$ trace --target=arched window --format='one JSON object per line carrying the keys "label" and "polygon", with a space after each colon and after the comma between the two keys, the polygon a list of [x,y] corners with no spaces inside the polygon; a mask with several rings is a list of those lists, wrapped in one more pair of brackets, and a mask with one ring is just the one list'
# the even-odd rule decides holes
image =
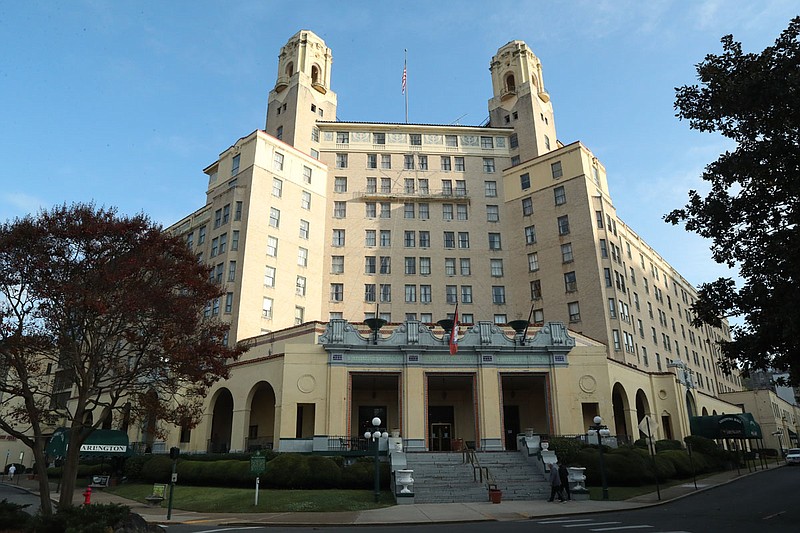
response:
{"label": "arched window", "polygon": [[320,71],[318,66],[316,65],[312,65],[311,70],[311,78],[312,84],[319,83],[320,83],[319,76],[320,78]]}
{"label": "arched window", "polygon": [[293,63],[291,62],[289,62],[286,67],[285,72],[285,73],[287,77],[291,77],[293,74]]}
{"label": "arched window", "polygon": [[506,89],[510,92],[514,91],[515,89],[515,79],[513,74],[508,74],[506,78]]}

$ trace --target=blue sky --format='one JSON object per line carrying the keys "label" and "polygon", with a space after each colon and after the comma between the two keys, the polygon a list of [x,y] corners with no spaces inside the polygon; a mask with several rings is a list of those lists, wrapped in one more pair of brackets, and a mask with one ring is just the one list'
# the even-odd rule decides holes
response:
{"label": "blue sky", "polygon": [[674,88],[695,81],[694,66],[708,53],[721,52],[720,37],[731,32],[749,52],[769,46],[799,11],[795,0],[739,1],[613,0],[529,1],[282,2],[266,1],[72,1],[8,1],[0,3],[0,144],[4,167],[0,172],[0,221],[64,202],[91,201],[129,213],[144,212],[165,226],[205,204],[203,168],[239,138],[263,126],[268,92],[275,82],[279,48],[299,29],[311,29],[326,41],[334,56],[331,84],[339,99],[339,120],[403,122],[405,105],[400,90],[404,48],[408,50],[410,122],[480,124],[488,116],[487,101],[491,94],[488,62],[499,47],[513,39],[525,40],[542,61],[545,85],[553,101],[559,140],[565,143],[582,140],[606,166],[617,213],[695,285],[726,273],[711,261],[706,242],[660,220],[665,213],[684,204],[690,188],[701,188],[701,168],[731,146],[718,136],[694,132],[674,117]]}

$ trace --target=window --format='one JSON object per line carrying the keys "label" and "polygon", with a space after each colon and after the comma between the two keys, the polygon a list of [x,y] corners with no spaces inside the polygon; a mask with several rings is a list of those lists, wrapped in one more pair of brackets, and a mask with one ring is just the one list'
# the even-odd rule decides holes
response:
{"label": "window", "polygon": [[525,173],[520,176],[520,182],[522,191],[523,190],[529,189],[531,186],[530,177],[528,173]]}
{"label": "window", "polygon": [[333,229],[332,246],[337,247],[341,247],[345,245],[345,229]]}
{"label": "window", "polygon": [[407,219],[411,219],[415,218],[415,210],[414,212],[415,207],[413,203],[404,203],[404,218]]}
{"label": "window", "polygon": [[497,197],[498,192],[497,191],[497,181],[484,181],[485,197]]}
{"label": "window", "polygon": [[416,275],[416,257],[404,257],[404,273],[407,275]]}
{"label": "window", "polygon": [[349,132],[337,132],[336,135],[336,143],[339,144],[345,144],[349,143]]}
{"label": "window", "polygon": [[516,166],[520,164],[520,157],[519,155],[515,155],[511,157],[511,166]]}
{"label": "window", "polygon": [[573,254],[572,247],[571,243],[566,243],[561,245],[562,263],[569,263],[573,261]]}
{"label": "window", "polygon": [[418,206],[418,210],[419,218],[425,220],[429,219],[430,217],[430,207],[428,203],[419,203]]}
{"label": "window", "polygon": [[380,302],[391,302],[391,284],[380,284]]}
{"label": "window", "polygon": [[186,234],[186,243],[187,247],[191,250],[193,248],[193,244],[194,234],[193,232]]}
{"label": "window", "polygon": [[279,228],[280,224],[280,211],[276,208],[270,208],[270,214],[269,225],[275,228]]}
{"label": "window", "polygon": [[409,134],[409,144],[411,145],[418,146],[422,145],[422,139],[421,134]]}
{"label": "window", "polygon": [[366,202],[365,205],[365,217],[368,218],[376,218],[377,214],[377,204],[374,202]]}
{"label": "window", "polygon": [[545,143],[545,147],[548,152],[551,148],[551,145],[549,137],[546,134],[544,137]]}
{"label": "window", "polygon": [[427,171],[428,169],[428,156],[426,155],[418,155],[418,169],[421,171]]}
{"label": "window", "polygon": [[384,145],[385,143],[385,133],[374,133],[372,134],[373,140],[373,144],[377,144]]}
{"label": "window", "polygon": [[303,323],[304,321],[304,308],[302,307],[296,306],[295,309],[295,316],[294,323],[295,325],[299,325]]}
{"label": "window", "polygon": [[404,233],[404,247],[415,247],[415,241],[416,233],[412,230],[405,230]]}
{"label": "window", "polygon": [[600,245],[600,250],[602,259],[603,258],[608,258],[608,250],[607,243],[606,239],[600,239],[599,243]]}
{"label": "window", "polygon": [[461,270],[461,276],[468,276],[472,275],[472,265],[470,261],[469,257],[463,257],[457,261]]}
{"label": "window", "polygon": [[539,270],[538,253],[534,252],[527,255],[529,272],[534,272]]}
{"label": "window", "polygon": [[235,207],[234,220],[236,221],[240,221],[242,217],[243,203],[242,201],[238,201],[235,203]]}
{"label": "window", "polygon": [[576,275],[574,271],[570,272],[564,273],[565,291],[568,292],[572,292],[577,291],[577,286]]}
{"label": "window", "polygon": [[442,204],[442,210],[443,220],[452,220],[453,218],[453,204]]}
{"label": "window", "polygon": [[416,285],[404,285],[405,303],[415,303],[417,298]]}
{"label": "window", "polygon": [[603,220],[603,215],[601,211],[595,211],[596,217],[596,225],[598,229],[603,229],[604,225]]}
{"label": "window", "polygon": [[267,255],[273,257],[277,257],[278,247],[278,239],[272,236],[268,236],[267,241]]}
{"label": "window", "polygon": [[430,257],[419,257],[419,271],[420,275],[431,275],[431,261]]}
{"label": "window", "polygon": [[480,141],[481,139],[481,147],[484,149],[492,149],[494,146],[492,137],[485,136],[481,136]]}
{"label": "window", "polygon": [[560,161],[555,162],[551,164],[551,170],[552,176],[555,180],[563,175],[562,166]]}
{"label": "window", "polygon": [[376,256],[365,256],[365,274],[376,274]]}
{"label": "window", "polygon": [[458,247],[462,249],[468,249],[469,247],[469,233],[467,232],[459,232],[458,235]]}
{"label": "window", "polygon": [[568,305],[568,313],[570,322],[577,322],[581,320],[580,313],[579,302],[569,302]]}
{"label": "window", "polygon": [[367,193],[376,193],[377,191],[377,178],[375,177],[366,177],[367,181],[366,190]]}
{"label": "window", "polygon": [[310,154],[312,158],[317,159],[319,159],[319,151],[313,148],[310,149]]}
{"label": "window", "polygon": [[283,184],[282,180],[281,180],[277,178],[273,178],[272,183],[272,194],[274,197],[281,198],[282,196],[282,184]]}
{"label": "window", "polygon": [[344,256],[332,256],[331,261],[331,273],[338,274],[344,273]]}
{"label": "window", "polygon": [[499,325],[506,324],[507,322],[507,315],[505,314],[495,314],[494,313],[493,318],[494,323]]}
{"label": "window", "polygon": [[406,170],[412,170],[415,168],[414,163],[414,156],[412,155],[408,154],[404,155],[404,164],[403,168]]}
{"label": "window", "polygon": [[381,256],[379,259],[379,274],[391,274],[391,258],[387,256]]}
{"label": "window", "polygon": [[381,168],[384,169],[391,169],[391,154],[381,154]]}
{"label": "window", "polygon": [[557,222],[559,235],[566,235],[570,233],[569,222],[568,215],[563,215],[565,216],[558,217]]}
{"label": "window", "polygon": [[536,300],[541,299],[542,297],[541,284],[541,280],[534,280],[530,282],[531,299]]}
{"label": "window", "polygon": [[211,248],[210,255],[211,257],[215,257],[218,253],[219,239],[217,238],[213,238],[211,244]]}
{"label": "window", "polygon": [[448,147],[457,147],[458,145],[458,139],[456,135],[445,135],[445,145]]}
{"label": "window", "polygon": [[501,233],[488,233],[489,250],[501,250]]}
{"label": "window", "polygon": [[367,154],[367,165],[366,165],[368,169],[377,169],[377,154]]}
{"label": "window", "polygon": [[240,165],[240,154],[238,154],[233,156],[232,160],[232,164],[231,175],[232,176],[236,175],[239,171]]}
{"label": "window", "polygon": [[303,169],[303,181],[308,184],[312,183],[311,182],[312,174],[312,170],[310,167],[304,166]]}
{"label": "window", "polygon": [[391,231],[389,230],[380,230],[380,246],[383,247],[391,247]]}
{"label": "window", "polygon": [[461,302],[468,304],[473,302],[472,295],[472,286],[464,285],[461,288]]}
{"label": "window", "polygon": [[232,233],[231,245],[230,249],[233,251],[238,250],[239,246],[239,230],[234,230]]}
{"label": "window", "polygon": [[505,286],[492,286],[492,303],[495,305],[502,305],[506,303],[505,292]]}
{"label": "window", "polygon": [[621,346],[619,330],[614,329],[613,331],[612,329],[613,342],[613,346],[615,351],[619,351],[621,350]]}
{"label": "window", "polygon": [[456,218],[459,220],[468,220],[468,208],[467,204],[456,204]]}
{"label": "window", "polygon": [[341,219],[346,217],[346,201],[334,201],[333,217]]}
{"label": "window", "polygon": [[275,170],[282,171],[284,167],[284,155],[278,152],[275,152],[274,157],[273,166]]}
{"label": "window", "polygon": [[420,248],[431,248],[431,231],[419,231],[419,244]]}
{"label": "window", "polygon": [[348,154],[344,153],[336,153],[336,161],[335,166],[339,169],[344,169],[348,167]]}
{"label": "window", "polygon": [[215,229],[220,227],[222,223],[222,209],[220,208],[215,211],[214,227]]}
{"label": "window", "polygon": [[486,205],[487,213],[487,222],[499,222],[499,205]]}
{"label": "window", "polygon": [[341,283],[332,283],[330,286],[330,300],[334,302],[342,302],[343,300],[344,285]]}
{"label": "window", "polygon": [[503,272],[503,259],[490,259],[490,271],[492,277],[503,277],[504,273]]}
{"label": "window", "polygon": [[306,267],[308,263],[308,250],[305,248],[299,247],[298,250],[297,262],[298,266]]}
{"label": "window", "polygon": [[528,216],[533,215],[533,207],[532,198],[522,198],[522,211],[524,216]]}
{"label": "window", "polygon": [[206,238],[206,226],[201,226],[198,231],[198,237],[197,244],[200,245],[204,243]]}
{"label": "window", "polygon": [[444,246],[446,248],[455,248],[455,233],[453,232],[444,232],[443,234]]}
{"label": "window", "polygon": [[613,298],[608,298],[608,302],[609,314],[610,318],[616,318],[617,314],[616,310],[616,306],[615,299]]}
{"label": "window", "polygon": [[465,170],[465,161],[464,157],[459,156],[455,156],[454,158],[455,166],[455,171],[462,172],[466,171]]}
{"label": "window", "polygon": [[343,193],[347,192],[347,177],[334,177],[334,192],[339,193]]}
{"label": "window", "polygon": [[[315,127],[313,128],[312,129],[312,141],[315,142],[319,142],[320,132],[319,128]],[[312,111],[314,111],[313,108]]]}
{"label": "window", "polygon": [[432,294],[431,285],[420,285],[419,290],[420,288],[420,303],[432,303]]}
{"label": "window", "polygon": [[392,188],[391,185],[391,179],[389,178],[381,178],[381,193],[391,193]]}
{"label": "window", "polygon": [[391,218],[391,203],[389,202],[381,202],[379,203],[380,207],[380,218]]}
{"label": "window", "polygon": [[376,230],[365,230],[365,246],[369,247],[373,247],[376,246]]}
{"label": "window", "polygon": [[483,158],[483,169],[484,173],[494,173],[495,171],[495,162],[494,158]]}
{"label": "window", "polygon": [[554,189],[554,201],[556,206],[562,205],[566,203],[566,195],[565,190],[563,186],[559,186]]}
{"label": "window", "polygon": [[311,193],[307,191],[302,191],[301,196],[301,208],[306,210],[310,210],[311,206]]}
{"label": "window", "polygon": [[536,237],[535,226],[531,225],[524,228],[525,236],[525,240],[526,244],[530,245],[536,243]]}
{"label": "window", "polygon": [[264,286],[269,287],[275,287],[275,279],[276,271],[275,267],[270,266],[266,266],[265,269],[264,282]]}
{"label": "window", "polygon": [[446,285],[446,303],[453,304],[457,303],[457,297],[458,299],[457,290],[457,285]]}
{"label": "window", "polygon": [[456,262],[455,258],[445,258],[445,274],[448,276],[456,276]]}
{"label": "window", "polygon": [[224,263],[220,263],[216,265],[216,266],[214,274],[214,281],[219,284],[222,283],[224,267]]}
{"label": "window", "polygon": [[518,135],[515,133],[510,136],[509,141],[510,148],[514,149],[518,147]]}
{"label": "window", "polygon": [[407,194],[414,194],[415,190],[415,180],[412,178],[405,178],[404,181],[404,193]]}
{"label": "window", "polygon": [[300,220],[300,226],[299,237],[306,240],[309,238],[310,228],[310,224],[309,222],[304,220]]}
{"label": "window", "polygon": [[467,193],[466,185],[466,181],[464,180],[456,180],[456,195],[461,196],[465,196]]}
{"label": "window", "polygon": [[451,157],[449,156],[441,156],[440,159],[440,167],[442,171],[450,171],[452,170],[451,161]]}
{"label": "window", "polygon": [[418,192],[425,195],[429,194],[429,180],[426,178],[419,178],[418,183]]}
{"label": "window", "polygon": [[230,204],[226,204],[223,208],[222,220],[222,224],[227,224],[230,220]]}
{"label": "window", "polygon": [[296,276],[296,295],[301,296],[305,296],[306,294],[307,279],[303,276]]}
{"label": "window", "polygon": [[273,301],[271,298],[264,297],[262,305],[262,317],[268,319],[272,319]]}

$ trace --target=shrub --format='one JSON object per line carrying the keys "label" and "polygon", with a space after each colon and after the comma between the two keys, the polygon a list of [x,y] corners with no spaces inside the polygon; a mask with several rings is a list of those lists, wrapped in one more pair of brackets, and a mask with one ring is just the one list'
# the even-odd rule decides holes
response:
{"label": "shrub", "polygon": [[124,522],[130,518],[130,508],[116,504],[94,504],[89,506],[74,506],[60,511],[49,517],[38,515],[32,519],[29,528],[38,533],[61,533],[65,532],[100,533],[116,530]]}
{"label": "shrub", "polygon": [[302,455],[286,453],[281,454],[267,464],[264,476],[267,485],[271,487],[278,488],[297,489],[304,488],[308,485],[311,474],[308,463]]}
{"label": "shrub", "polygon": [[28,504],[24,505],[8,502],[7,499],[3,499],[0,503],[0,523],[4,529],[13,530],[23,530],[31,517],[24,509],[30,506]]}
{"label": "shrub", "polygon": [[307,459],[310,472],[313,473],[315,488],[335,488],[339,487],[342,476],[341,468],[330,458],[322,456],[309,456]]}
{"label": "shrub", "polygon": [[671,450],[682,450],[683,448],[682,442],[677,440],[659,440],[655,442],[655,448],[657,453],[662,451]]}
{"label": "shrub", "polygon": [[131,480],[142,480],[142,472],[143,466],[154,456],[150,455],[139,455],[128,458],[125,463],[123,471],[126,477]]}
{"label": "shrub", "polygon": [[691,463],[687,452],[680,450],[665,450],[658,455],[668,460],[674,465],[676,471],[675,475],[677,479],[684,479],[692,476],[693,471]]}
{"label": "shrub", "polygon": [[142,465],[141,472],[141,480],[150,483],[163,483],[168,481],[171,477],[172,465],[172,461],[168,456],[162,455],[154,455]]}
{"label": "shrub", "polygon": [[549,449],[556,452],[557,457],[561,463],[569,466],[577,464],[578,453],[583,446],[582,442],[575,438],[557,437],[553,437],[549,441],[550,445]]}

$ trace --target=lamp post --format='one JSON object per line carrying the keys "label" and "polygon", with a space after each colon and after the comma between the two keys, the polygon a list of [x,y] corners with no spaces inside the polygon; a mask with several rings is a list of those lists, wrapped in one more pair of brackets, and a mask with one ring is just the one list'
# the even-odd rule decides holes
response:
{"label": "lamp post", "polygon": [[777,431],[776,431],[771,434],[778,437],[779,447],[779,455],[782,456],[783,454],[782,438],[783,430],[782,428],[778,428]]}
{"label": "lamp post", "polygon": [[378,502],[380,498],[380,481],[379,458],[379,451],[380,443],[378,439],[382,437],[388,438],[388,432],[385,431],[381,432],[380,427],[382,420],[378,417],[374,417],[371,422],[374,427],[374,432],[367,431],[364,433],[364,437],[367,441],[371,440],[374,444],[375,453],[374,458],[374,490],[375,502]]}
{"label": "lamp post", "polygon": [[608,488],[605,470],[604,461],[602,438],[611,435],[606,425],[602,425],[602,418],[599,416],[595,416],[593,420],[594,424],[589,427],[589,434],[595,433],[598,437],[599,453],[599,458],[601,474],[602,488],[602,500],[608,500],[609,498]]}

